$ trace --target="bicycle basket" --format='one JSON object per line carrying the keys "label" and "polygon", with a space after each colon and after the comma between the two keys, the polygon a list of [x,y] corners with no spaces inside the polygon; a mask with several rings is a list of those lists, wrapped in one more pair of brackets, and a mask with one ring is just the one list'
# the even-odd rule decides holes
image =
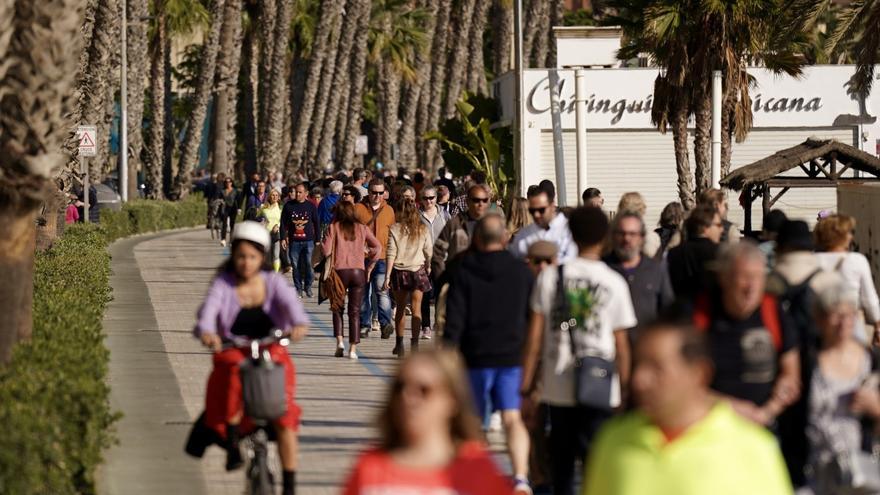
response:
{"label": "bicycle basket", "polygon": [[274,420],[284,415],[286,411],[285,372],[283,365],[276,363],[268,364],[246,360],[240,365],[240,372],[245,412],[251,418],[261,420]]}

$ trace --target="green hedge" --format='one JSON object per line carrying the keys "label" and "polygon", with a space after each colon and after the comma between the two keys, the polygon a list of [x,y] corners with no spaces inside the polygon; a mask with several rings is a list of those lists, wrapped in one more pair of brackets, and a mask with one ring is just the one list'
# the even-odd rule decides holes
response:
{"label": "green hedge", "polygon": [[32,339],[16,346],[10,365],[0,371],[0,494],[33,495],[91,494],[95,492],[94,474],[102,459],[102,451],[115,441],[114,424],[120,416],[112,411],[109,404],[110,389],[107,380],[109,353],[104,344],[102,321],[104,310],[111,298],[109,282],[110,258],[106,248],[109,242],[127,235],[204,224],[206,212],[205,200],[195,196],[180,202],[138,200],[127,203],[120,212],[102,210],[100,225],[70,225],[49,251],[36,254],[35,265]]}
{"label": "green hedge", "polygon": [[102,209],[100,213],[100,224],[110,242],[122,237],[137,234],[182,227],[191,227],[205,224],[207,212],[206,202],[200,194],[194,194],[179,202],[147,200],[136,200],[125,203],[120,211]]}
{"label": "green hedge", "polygon": [[34,322],[32,339],[15,347],[11,364],[0,372],[0,426],[0,494],[66,494],[94,492],[93,473],[100,462],[102,450],[112,442],[115,417],[109,406],[109,387],[106,382],[109,354],[104,345],[101,322],[104,310],[111,297],[109,282],[110,264],[105,235],[96,227],[77,225],[69,228],[50,250],[36,255],[33,310]]}

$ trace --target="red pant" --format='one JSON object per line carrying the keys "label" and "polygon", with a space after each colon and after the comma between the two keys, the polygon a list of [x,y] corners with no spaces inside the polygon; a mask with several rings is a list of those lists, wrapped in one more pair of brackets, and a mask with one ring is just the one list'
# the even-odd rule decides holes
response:
{"label": "red pant", "polygon": [[[225,438],[227,422],[243,410],[242,390],[239,372],[239,364],[249,356],[249,350],[244,350],[232,348],[213,354],[213,369],[208,381],[205,414],[205,425],[217,432],[221,437]],[[301,411],[295,400],[295,368],[284,346],[273,344],[268,347],[272,360],[283,365],[285,370],[285,392],[287,404],[287,410],[284,416],[275,421],[275,423],[294,430],[298,430]],[[242,418],[240,430],[244,435],[253,430],[255,426],[247,416]]]}

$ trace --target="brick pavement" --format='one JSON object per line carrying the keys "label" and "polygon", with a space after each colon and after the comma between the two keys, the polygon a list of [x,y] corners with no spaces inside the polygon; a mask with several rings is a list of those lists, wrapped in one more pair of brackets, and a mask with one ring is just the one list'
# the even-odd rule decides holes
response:
{"label": "brick pavement", "polygon": [[[122,444],[108,453],[109,461],[105,469],[104,493],[189,493],[238,494],[243,493],[243,472],[226,473],[223,467],[225,455],[219,448],[211,448],[202,461],[191,459],[181,450],[190,424],[202,411],[206,381],[211,365],[210,356],[191,335],[196,311],[217,268],[227,254],[204,230],[192,230],[165,235],[122,241],[115,245],[114,270],[134,272],[128,264],[135,262],[148,294],[148,300],[114,301],[113,305],[122,304],[151,309],[155,319],[151,332],[161,337],[161,345],[146,349],[130,349],[123,340],[111,347],[111,385],[130,369],[132,356],[140,357],[141,379],[124,381],[125,393],[148,397],[161,389],[179,403],[162,417],[145,423],[143,411],[125,409],[144,406],[118,400],[123,391],[113,388],[114,404],[127,415],[120,426],[122,431],[154,429],[156,436],[172,440],[152,443],[150,452],[144,452],[140,444],[141,439],[154,433],[141,431],[139,435],[121,435]],[[375,436],[374,422],[385,397],[387,381],[397,362],[391,354],[394,340],[365,339],[359,347],[360,361],[333,357],[332,323],[327,305],[318,306],[313,298],[304,302],[312,321],[310,333],[304,340],[290,348],[297,371],[297,399],[303,411],[300,435],[301,451],[298,475],[298,494],[336,494],[355,457]],[[169,465],[181,472],[179,476],[168,477]],[[136,273],[129,273],[128,278],[116,281],[127,286]],[[493,436],[493,450],[500,452],[501,446]],[[137,470],[130,469],[133,462],[139,462]],[[119,486],[126,486],[125,492],[113,489]]]}

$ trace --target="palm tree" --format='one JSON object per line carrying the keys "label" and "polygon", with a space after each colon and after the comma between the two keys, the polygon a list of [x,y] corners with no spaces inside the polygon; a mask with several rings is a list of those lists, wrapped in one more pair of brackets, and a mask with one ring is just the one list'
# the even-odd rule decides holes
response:
{"label": "palm tree", "polygon": [[237,95],[238,77],[241,55],[242,11],[242,0],[227,0],[224,13],[216,71],[215,102],[213,115],[214,123],[213,129],[212,172],[229,174],[230,164],[234,161],[236,144],[235,133],[237,113],[235,103]]}
{"label": "palm tree", "polygon": [[257,131],[258,157],[260,157],[264,147],[263,140],[267,138],[269,131],[268,127],[270,99],[270,85],[272,66],[274,62],[273,53],[275,46],[273,41],[275,25],[277,18],[277,0],[265,0],[258,2],[259,10],[257,36],[259,43],[258,73],[257,82],[258,122]]}
{"label": "palm tree", "polygon": [[[320,85],[316,97],[316,102],[312,118],[306,152],[307,162],[313,164],[317,167],[323,168],[328,164],[329,158],[322,161],[317,160],[325,128],[328,124],[327,119],[327,112],[334,86],[339,86],[345,84],[343,76],[336,70],[339,51],[339,46],[342,35],[343,20],[345,16],[341,10],[335,19],[328,45],[328,49],[321,73]],[[332,139],[332,129],[336,126],[331,125],[328,129],[331,135],[324,141],[328,142]]]}
{"label": "palm tree", "polygon": [[149,14],[147,0],[127,0],[128,4],[127,14],[128,42],[128,68],[127,72],[128,86],[128,137],[129,151],[128,168],[128,182],[129,197],[138,198],[138,171],[141,167],[141,155],[144,143],[143,136],[143,122],[146,72],[149,70],[147,58],[147,33]]}
{"label": "palm tree", "polygon": [[373,4],[369,42],[370,58],[377,66],[377,90],[378,116],[376,146],[377,156],[380,161],[396,166],[391,154],[392,145],[398,145],[399,123],[399,108],[402,80],[413,81],[417,76],[415,64],[416,53],[424,49],[426,42],[424,27],[428,15],[425,9],[411,7],[408,0],[376,0]]}
{"label": "palm tree", "polygon": [[[344,18],[336,51],[335,74],[333,78],[336,88],[329,93],[326,103],[327,112],[323,122],[316,160],[317,164],[326,164],[330,160],[334,142],[339,142],[341,134],[345,132],[345,124],[340,124],[347,114],[346,109],[349,100],[348,93],[345,89],[351,84],[351,59],[358,26],[362,17],[369,16],[369,3],[362,0],[347,0]],[[341,156],[341,147],[337,147],[337,161],[344,166],[350,166],[349,158]]]}
{"label": "palm tree", "polygon": [[492,8],[491,19],[492,44],[493,54],[492,60],[493,64],[492,69],[494,77],[497,77],[513,68],[512,49],[513,27],[513,9],[511,0],[494,0]]}
{"label": "palm tree", "polygon": [[32,310],[36,213],[47,194],[60,181],[69,185],[72,171],[63,169],[69,160],[63,148],[72,127],[68,117],[75,111],[77,102],[76,91],[77,76],[84,40],[80,30],[85,22],[85,1],[57,0],[43,0],[36,2],[0,0],[0,60],[13,62],[0,64],[0,165],[0,269],[5,281],[0,290],[0,363],[8,363],[15,343],[30,337],[32,329]]}
{"label": "palm tree", "polygon": [[276,0],[276,11],[277,17],[273,31],[272,65],[269,73],[268,99],[267,103],[268,113],[266,117],[267,126],[259,153],[260,166],[263,172],[278,167],[282,164],[282,133],[284,129],[284,99],[286,91],[286,79],[289,63],[287,51],[290,33],[289,24],[285,20],[291,17],[293,5],[293,0]]}
{"label": "palm tree", "polygon": [[452,13],[451,24],[455,29],[459,42],[455,43],[449,53],[449,61],[447,65],[450,69],[447,75],[446,86],[446,96],[444,101],[442,119],[453,118],[456,111],[456,104],[460,98],[466,82],[465,74],[468,67],[469,43],[465,42],[477,31],[482,35],[482,30],[475,27],[480,20],[476,14],[482,11],[482,5],[491,0],[459,0]]}
{"label": "palm tree", "polygon": [[216,62],[222,25],[224,8],[226,0],[214,0],[211,9],[211,25],[204,43],[199,66],[197,87],[193,100],[193,109],[187,121],[187,128],[185,137],[181,145],[179,164],[173,187],[173,197],[182,198],[188,194],[191,180],[190,173],[195,166],[201,141],[208,103],[214,85]]}
{"label": "palm tree", "polygon": [[[313,116],[324,63],[330,50],[329,47],[334,26],[341,9],[341,3],[337,0],[321,0],[320,11],[310,53],[308,69],[304,84],[300,106],[291,108],[293,112],[291,146],[286,163],[286,169],[291,171],[298,169],[304,165],[306,141]],[[313,164],[305,163],[308,167]]]}
{"label": "palm tree", "polygon": [[163,180],[164,162],[166,142],[165,121],[165,97],[166,93],[165,80],[166,60],[170,47],[170,38],[167,31],[167,23],[165,5],[165,0],[154,0],[152,4],[152,15],[154,22],[151,39],[149,44],[150,66],[150,99],[152,116],[145,148],[144,173],[147,196],[152,199],[164,199]]}
{"label": "palm tree", "polygon": [[484,95],[488,94],[488,82],[486,78],[486,65],[484,59],[484,47],[483,43],[484,33],[487,23],[489,12],[494,0],[479,0],[475,9],[474,18],[473,30],[470,36],[470,42],[467,69],[463,80],[465,90],[473,94],[480,94]]}
{"label": "palm tree", "polygon": [[171,178],[171,154],[174,144],[173,122],[171,111],[172,99],[170,79],[171,75],[171,42],[174,37],[190,35],[195,29],[209,26],[211,16],[199,0],[153,0],[151,13],[152,23],[149,39],[150,75],[149,99],[152,113],[151,122],[145,146],[144,161],[144,174],[149,198],[162,199],[169,190],[166,186],[166,181]]}
{"label": "palm tree", "polygon": [[709,137],[711,124],[710,91],[711,75],[714,70],[721,70],[724,78],[723,140],[728,140],[726,160],[722,162],[722,174],[729,168],[730,142],[734,134],[738,140],[743,140],[751,127],[752,115],[749,94],[751,79],[746,70],[749,62],[757,62],[778,73],[799,74],[804,60],[797,55],[802,49],[798,30],[789,29],[794,23],[791,18],[799,14],[780,1],[763,2],[737,1],[685,1],[619,0],[610,4],[618,13],[610,22],[623,26],[627,43],[617,55],[625,61],[641,53],[649,53],[661,69],[655,87],[652,120],[662,132],[671,124],[673,131],[679,180],[679,196],[686,206],[692,205],[693,193],[690,184],[690,168],[687,158],[686,122],[689,115],[695,116],[696,193],[709,187],[710,169]]}
{"label": "palm tree", "polygon": [[[90,0],[87,5],[85,18],[86,22],[82,31],[85,48],[80,59],[77,80],[79,98],[72,119],[76,124],[91,124],[96,126],[101,154],[106,157],[106,137],[111,133],[103,118],[104,108],[112,102],[107,101],[112,92],[108,87],[114,87],[112,67],[112,55],[115,49],[114,29],[118,22],[117,5],[116,0]],[[90,160],[89,173],[92,180],[100,180],[102,176],[102,156]],[[65,146],[72,152],[78,144],[71,138]]]}
{"label": "palm tree", "polygon": [[[401,126],[399,135],[400,153],[400,160],[407,166],[418,164],[418,154],[417,145],[416,132],[417,123],[424,96],[428,91],[427,86],[430,81],[431,66],[430,54],[426,49],[416,51],[414,63],[416,74],[412,81],[405,82],[402,107]],[[426,46],[433,43],[436,28],[438,4],[434,1],[422,1],[417,5],[425,10],[426,16],[423,28]]]}
{"label": "palm tree", "polygon": [[880,61],[880,15],[880,0],[863,0],[851,2],[838,18],[838,25],[828,40],[827,53],[834,53],[843,42],[852,42],[856,67],[855,73],[850,80],[850,91],[863,98],[867,97],[873,86],[875,67]]}
{"label": "palm tree", "polygon": [[[438,0],[434,35],[430,52],[431,68],[430,79],[426,82],[427,86],[419,103],[418,122],[416,132],[420,138],[439,127],[441,119],[441,106],[445,87],[449,40],[453,39],[450,30],[450,23],[453,0]],[[426,141],[419,139],[422,146],[419,156],[419,160],[422,165],[432,168],[440,161],[440,150],[436,141]]]}
{"label": "palm tree", "polygon": [[361,133],[363,98],[363,94],[367,73],[368,42],[370,29],[371,0],[358,0],[358,8],[359,16],[356,24],[354,42],[349,63],[350,81],[346,107],[340,107],[339,113],[345,115],[338,129],[344,124],[344,128],[341,132],[341,144],[338,159],[344,164],[353,162],[355,155],[355,146],[357,138]]}

